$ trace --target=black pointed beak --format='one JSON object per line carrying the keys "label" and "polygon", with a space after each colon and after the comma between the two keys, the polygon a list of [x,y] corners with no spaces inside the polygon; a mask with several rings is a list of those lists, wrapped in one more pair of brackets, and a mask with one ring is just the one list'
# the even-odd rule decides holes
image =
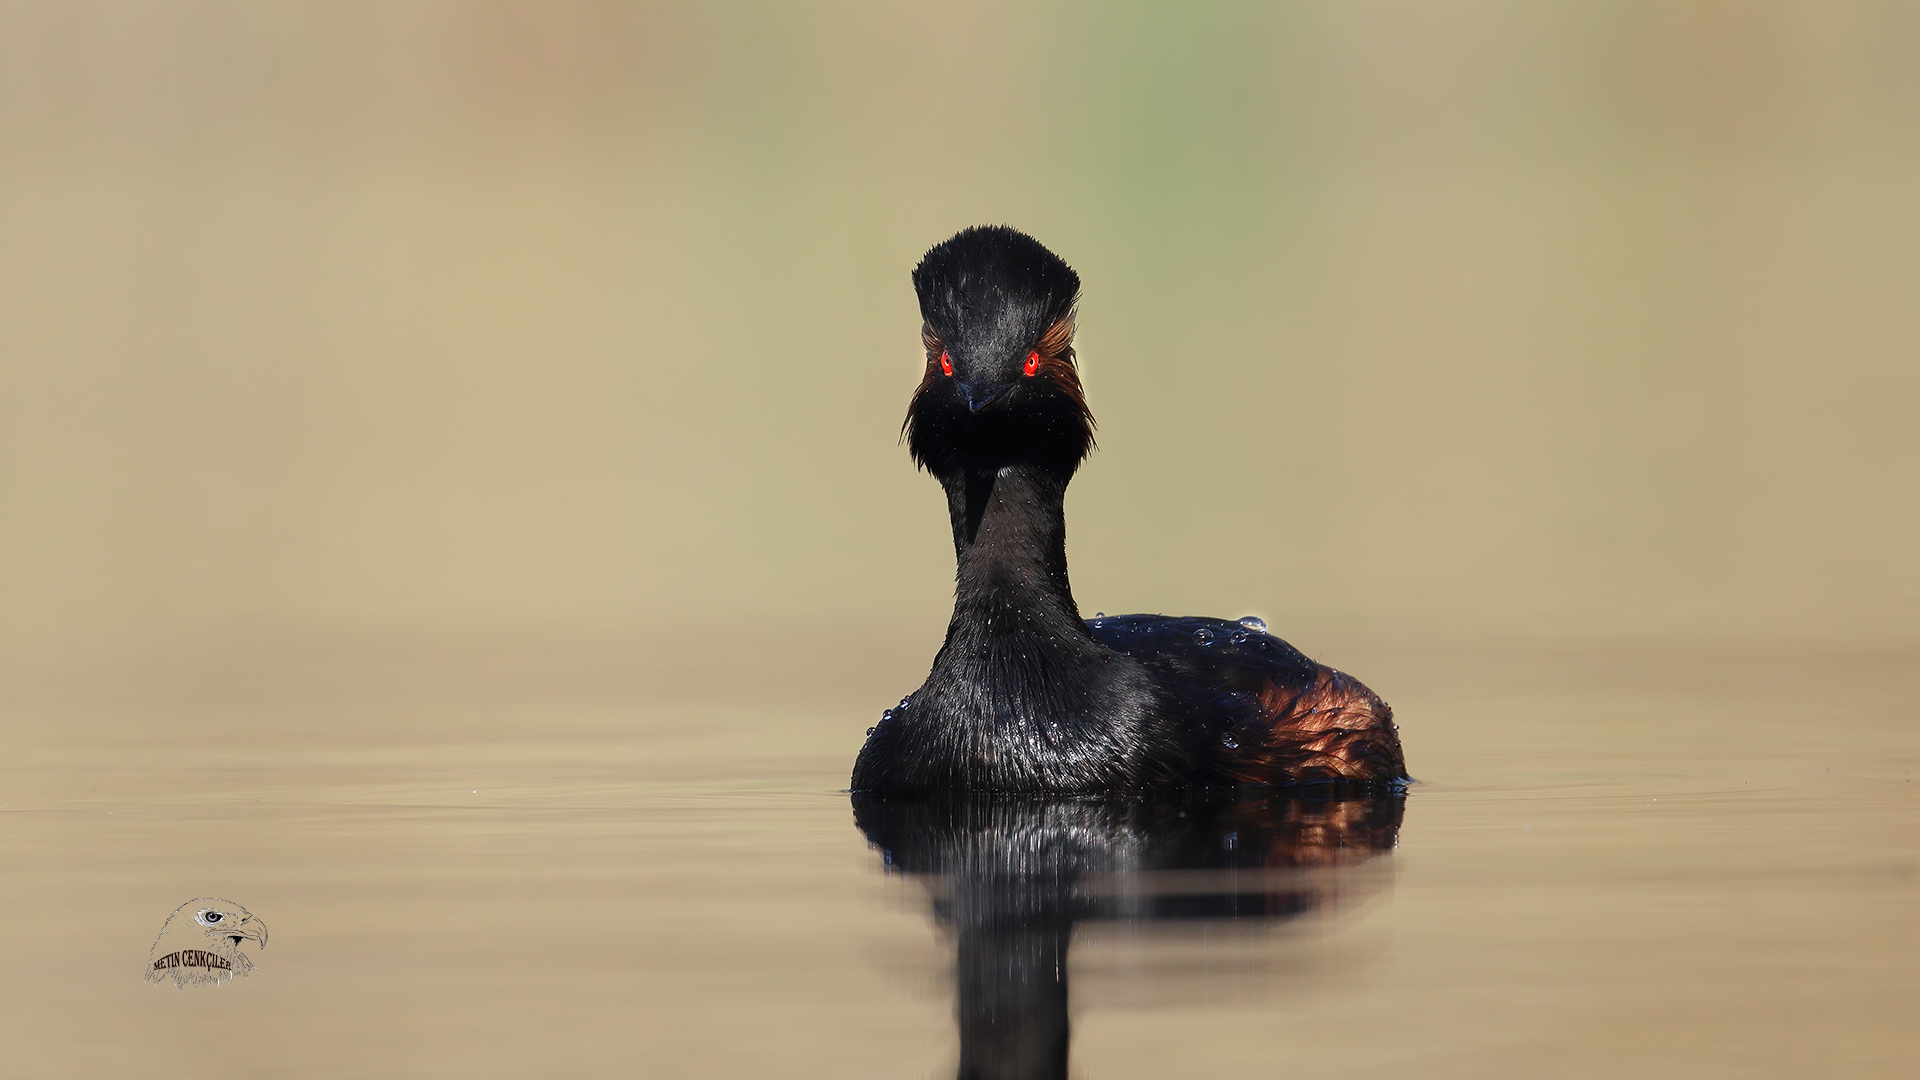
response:
{"label": "black pointed beak", "polygon": [[957,388],[968,405],[970,413],[975,413],[1006,396],[1013,388],[1015,384],[969,383],[958,383]]}

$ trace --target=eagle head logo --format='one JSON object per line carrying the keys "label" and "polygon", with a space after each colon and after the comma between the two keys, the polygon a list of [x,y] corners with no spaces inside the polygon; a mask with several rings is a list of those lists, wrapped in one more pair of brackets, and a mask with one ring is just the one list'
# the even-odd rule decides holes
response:
{"label": "eagle head logo", "polygon": [[254,965],[241,950],[241,943],[251,939],[264,950],[268,930],[259,918],[240,905],[219,898],[197,898],[181,905],[168,917],[150,951],[145,978],[148,983],[157,984],[170,975],[177,988],[218,985],[238,975],[246,977]]}

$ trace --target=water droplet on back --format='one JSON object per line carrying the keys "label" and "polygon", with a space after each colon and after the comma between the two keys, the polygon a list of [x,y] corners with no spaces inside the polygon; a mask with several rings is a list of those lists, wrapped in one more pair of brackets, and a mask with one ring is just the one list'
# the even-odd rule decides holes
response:
{"label": "water droplet on back", "polygon": [[1239,625],[1258,632],[1265,632],[1267,629],[1267,625],[1264,620],[1256,616],[1248,615],[1237,620]]}
{"label": "water droplet on back", "polygon": [[1193,639],[1197,644],[1204,646],[1210,645],[1213,639],[1213,632],[1205,628],[1194,630]]}
{"label": "water droplet on back", "polygon": [[1237,749],[1239,745],[1237,738],[1230,732],[1224,732],[1221,737],[1222,744],[1228,749]]}
{"label": "water droplet on back", "polygon": [[870,727],[866,729],[866,734],[869,738],[874,734],[878,727]]}
{"label": "water droplet on back", "polygon": [[1253,636],[1246,631],[1242,630],[1233,632],[1229,638],[1230,643],[1237,645],[1243,645],[1250,641]]}

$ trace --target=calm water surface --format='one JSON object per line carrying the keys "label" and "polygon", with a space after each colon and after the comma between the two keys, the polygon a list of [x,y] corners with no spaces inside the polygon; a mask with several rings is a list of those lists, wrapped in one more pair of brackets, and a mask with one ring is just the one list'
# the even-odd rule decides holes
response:
{"label": "calm water surface", "polygon": [[[0,1027],[19,1075],[272,1076],[942,1076],[955,1072],[966,1027],[977,1055],[1039,1055],[1070,1030],[1074,1076],[1376,1076],[1403,1068],[1434,1076],[1910,1076],[1920,1064],[1913,1008],[1920,999],[1920,752],[1913,735],[1920,686],[1910,654],[1602,650],[1566,652],[1373,645],[1342,656],[1397,704],[1418,784],[1401,805],[1247,801],[1147,812],[1068,804],[906,810],[853,802],[841,789],[861,731],[885,703],[860,686],[750,687],[716,697],[536,675],[495,693],[496,658],[470,655],[410,684],[345,663],[330,681],[268,675],[185,692],[44,683],[7,704],[4,780],[8,979]],[[274,929],[250,980],[197,993],[142,985],[145,951],[169,910],[200,894],[244,903]],[[989,1023],[995,1007],[1033,1022],[1017,1032]]]}

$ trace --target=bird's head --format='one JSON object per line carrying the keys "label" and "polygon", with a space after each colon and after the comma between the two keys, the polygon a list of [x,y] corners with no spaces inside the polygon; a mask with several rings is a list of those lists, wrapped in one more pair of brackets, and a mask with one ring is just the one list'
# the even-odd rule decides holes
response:
{"label": "bird's head", "polygon": [[253,940],[263,949],[268,937],[264,922],[238,904],[215,898],[197,898],[182,905],[171,914],[161,931],[161,940],[179,948],[196,945],[227,955],[234,953],[242,941]]}
{"label": "bird's head", "polygon": [[169,976],[177,987],[216,985],[237,975],[247,975],[254,965],[240,950],[241,942],[252,940],[263,949],[268,937],[264,923],[242,906],[223,899],[202,897],[183,903],[169,915],[150,951],[145,981],[156,984]]}
{"label": "bird's head", "polygon": [[1069,477],[1092,447],[1092,417],[1086,405],[1074,358],[1073,333],[1079,278],[1067,264],[1033,238],[1004,225],[967,228],[931,249],[912,273],[922,315],[927,368],[913,397],[904,430],[915,460],[940,477],[960,468],[990,468],[1030,462]]}

